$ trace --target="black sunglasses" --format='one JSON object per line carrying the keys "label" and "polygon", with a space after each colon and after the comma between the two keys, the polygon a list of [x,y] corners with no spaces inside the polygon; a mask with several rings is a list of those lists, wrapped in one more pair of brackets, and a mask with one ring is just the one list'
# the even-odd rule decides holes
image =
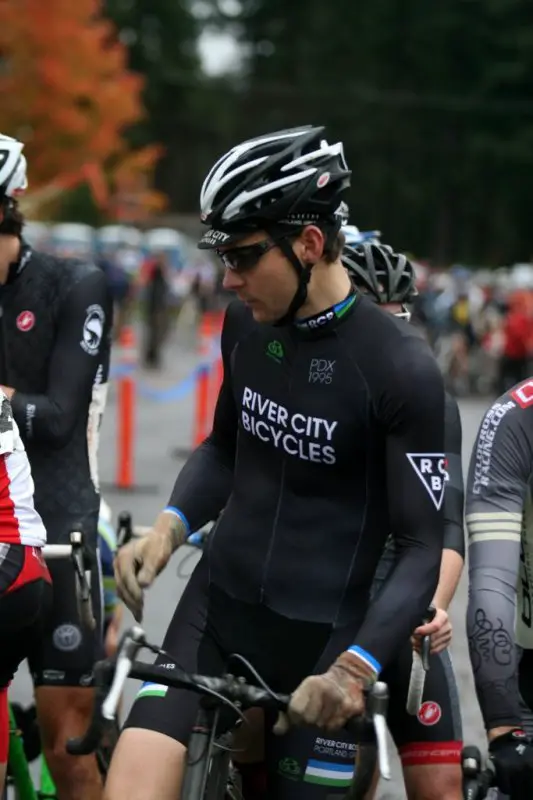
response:
{"label": "black sunglasses", "polygon": [[242,273],[251,270],[267,252],[277,246],[277,242],[270,240],[264,240],[259,242],[244,246],[232,248],[222,251],[216,250],[217,254],[222,261],[225,268],[235,272]]}

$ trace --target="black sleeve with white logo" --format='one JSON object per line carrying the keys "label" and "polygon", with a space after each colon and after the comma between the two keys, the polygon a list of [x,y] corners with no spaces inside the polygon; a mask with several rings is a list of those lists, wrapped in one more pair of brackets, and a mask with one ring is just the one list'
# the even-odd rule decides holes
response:
{"label": "black sleeve with white logo", "polygon": [[371,604],[356,643],[374,656],[385,667],[422,619],[433,597],[438,582],[443,543],[444,520],[442,509],[446,476],[446,462],[444,450],[444,390],[442,377],[433,357],[424,343],[414,336],[410,343],[395,354],[394,376],[387,371],[387,388],[378,400],[377,414],[387,433],[387,470],[386,499],[389,509],[390,523],[397,549],[397,561],[382,590]]}
{"label": "black sleeve with white logo", "polygon": [[47,390],[45,394],[30,394],[18,391],[13,395],[12,404],[15,419],[26,440],[47,442],[52,446],[61,447],[68,441],[79,419],[80,409],[86,409],[89,405],[98,369],[107,363],[110,346],[110,333],[112,318],[112,304],[105,275],[99,270],[93,269],[73,285],[63,302],[54,341],[54,348],[48,363]]}
{"label": "black sleeve with white logo", "polygon": [[446,466],[447,477],[444,498],[444,548],[455,551],[464,559],[465,552],[464,515],[464,485],[462,465],[462,428],[459,408],[456,400],[451,396],[447,394],[445,408],[445,448],[447,465]]}
{"label": "black sleeve with white logo", "polygon": [[224,375],[215,410],[212,431],[206,439],[190,456],[177,477],[168,505],[179,509],[187,519],[191,531],[195,531],[209,521],[216,519],[224,507],[232,490],[238,426],[238,417],[231,385],[231,367],[232,355],[240,337],[246,332],[245,310],[242,304],[231,303],[226,312],[221,339],[221,348],[224,371]]}
{"label": "black sleeve with white logo", "polygon": [[[469,467],[466,502],[466,520],[469,539],[469,569],[470,587],[467,617],[467,629],[470,655],[479,703],[487,730],[499,726],[521,724],[517,653],[515,645],[515,621],[518,644],[533,648],[531,625],[531,606],[528,575],[531,571],[531,506],[529,486],[533,462],[533,408],[522,407],[515,390],[499,398],[486,413],[480,426],[474,446]],[[517,583],[520,597],[518,613],[516,607]]]}

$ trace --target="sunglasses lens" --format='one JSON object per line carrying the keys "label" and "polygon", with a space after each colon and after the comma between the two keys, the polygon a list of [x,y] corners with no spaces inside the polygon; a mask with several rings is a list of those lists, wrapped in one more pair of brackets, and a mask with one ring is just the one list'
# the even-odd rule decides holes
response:
{"label": "sunglasses lens", "polygon": [[226,268],[236,272],[245,272],[253,268],[270,247],[263,242],[251,245],[227,250],[218,254]]}

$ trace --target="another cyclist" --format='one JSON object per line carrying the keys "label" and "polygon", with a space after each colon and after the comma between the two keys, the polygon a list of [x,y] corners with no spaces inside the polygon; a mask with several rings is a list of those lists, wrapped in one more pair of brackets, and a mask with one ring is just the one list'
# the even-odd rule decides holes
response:
{"label": "another cyclist", "polygon": [[[445,441],[447,479],[443,505],[445,518],[444,543],[439,584],[432,602],[437,611],[434,621],[417,629],[418,636],[431,634],[433,656],[430,661],[431,667],[426,679],[423,703],[418,717],[407,714],[406,705],[412,660],[411,643],[406,640],[404,648],[383,675],[390,688],[388,724],[401,758],[408,797],[418,800],[456,800],[461,797],[461,767],[462,734],[458,692],[453,667],[447,650],[452,633],[447,611],[460,579],[464,561],[464,536],[463,525],[464,491],[461,458],[462,433],[460,413],[456,399],[446,394]],[[416,275],[412,263],[403,255],[394,253],[390,247],[376,243],[365,243],[346,226],[343,230],[346,240],[342,260],[357,288],[390,313],[409,321],[410,313],[406,307],[416,296]],[[379,590],[396,563],[397,553],[393,537],[391,537],[379,565],[373,591]]]}
{"label": "another cyclist", "polygon": [[533,608],[532,604],[533,564],[532,470],[533,460],[533,378],[516,385],[495,401],[482,419],[472,453],[467,483],[466,520],[469,537],[469,566],[470,586],[467,625],[470,655],[478,698],[489,742],[489,753],[496,770],[497,783],[501,791],[513,800],[523,800],[533,797],[533,747],[530,736],[533,729]]}
{"label": "another cyclist", "polygon": [[[350,176],[340,143],[328,144],[322,127],[303,127],[262,136],[236,146],[215,164],[201,187],[201,221],[210,226],[199,246],[217,249],[226,267],[224,284],[242,300],[228,307],[222,337],[224,379],[217,404],[213,432],[189,459],[177,479],[168,507],[159,515],[149,535],[122,548],[115,562],[119,593],[140,620],[144,591],[191,531],[223,512],[179,603],[164,644],[184,670],[221,674],[231,653],[243,654],[276,690],[291,692],[290,721],[312,725],[311,738],[326,737],[364,709],[363,691],[394,658],[424,614],[437,586],[443,539],[444,447],[444,393],[441,375],[426,344],[406,325],[398,337],[398,321],[355,292],[342,262],[341,218],[336,212]],[[106,798],[174,800],[181,787],[186,748],[199,702],[194,694],[150,685],[141,691],[116,748],[106,786]],[[331,752],[321,744],[320,770],[312,763],[298,764],[299,776],[280,774],[279,761],[290,749],[295,730],[284,737],[267,736],[270,797],[330,797],[350,780],[354,751],[347,733],[342,736],[345,746]],[[379,595],[367,602],[373,577],[391,527],[400,550],[394,570]]]}
{"label": "another cyclist", "polygon": [[[412,661],[412,646],[408,639],[400,654],[382,674],[390,689],[388,724],[402,762],[407,795],[414,800],[458,800],[461,796],[462,774],[460,764],[462,745],[462,731],[458,691],[451,659],[447,649],[451,640],[452,630],[447,611],[461,576],[464,560],[464,533],[463,526],[464,492],[461,457],[462,433],[460,414],[456,399],[446,394],[445,439],[447,479],[443,505],[445,518],[444,545],[441,567],[441,577],[432,603],[438,612],[433,621],[417,628],[417,636],[431,635],[433,656],[430,661],[431,668],[427,676],[420,714],[414,717],[407,713],[406,706]],[[346,242],[343,251],[342,260],[358,290],[398,318],[410,319],[409,305],[416,295],[416,277],[414,267],[404,255],[394,253],[390,247],[378,243],[377,232],[366,238],[353,226],[342,227]],[[237,747],[244,746],[248,757],[257,763],[239,764],[245,786],[260,786],[262,778],[261,755],[249,748],[251,729],[244,726]],[[372,591],[379,590],[395,565],[397,556],[394,538],[390,537],[378,568]],[[297,763],[313,757],[313,750],[305,734],[287,756]],[[254,745],[261,738],[254,734]],[[263,728],[258,716],[258,728]]]}
{"label": "another cyclist", "polygon": [[8,687],[21,662],[40,644],[44,614],[51,600],[50,576],[41,553],[41,548],[46,542],[46,532],[41,518],[35,509],[33,499],[34,488],[28,459],[7,396],[0,390],[0,795],[4,786],[9,743]]}
{"label": "another cyclist", "polygon": [[[92,264],[33,251],[23,240],[24,220],[17,203],[17,195],[27,187],[26,168],[22,142],[0,136],[0,278],[2,286],[0,381],[12,403],[13,413],[25,443],[35,483],[35,505],[44,522],[51,543],[65,542],[71,529],[81,527],[96,555],[99,497],[91,476],[90,464],[95,455],[88,451],[88,424],[96,426],[91,440],[96,448],[97,432],[105,396],[110,346],[111,306],[105,275]],[[94,757],[73,759],[64,751],[67,738],[84,730],[90,717],[93,700],[91,685],[93,664],[102,651],[99,625],[93,635],[79,629],[74,580],[71,563],[58,561],[50,567],[54,586],[54,601],[51,616],[51,634],[29,662],[36,688],[36,698],[45,756],[62,800],[83,796],[84,800],[100,800],[101,781]],[[93,603],[96,615],[100,617],[100,589],[95,569]]]}

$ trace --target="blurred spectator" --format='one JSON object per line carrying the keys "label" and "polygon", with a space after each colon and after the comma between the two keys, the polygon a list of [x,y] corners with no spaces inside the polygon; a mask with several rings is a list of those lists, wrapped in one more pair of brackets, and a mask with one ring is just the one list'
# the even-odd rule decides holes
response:
{"label": "blurred spectator", "polygon": [[194,275],[191,285],[191,295],[195,302],[197,319],[200,319],[202,315],[208,311],[213,310],[215,305],[216,270],[211,260],[197,258],[194,265]]}
{"label": "blurred spectator", "polygon": [[144,350],[144,365],[149,368],[159,368],[161,364],[161,349],[168,331],[170,290],[169,279],[169,269],[165,253],[159,253],[145,263],[143,268],[145,281],[144,302],[144,319],[145,323]]}
{"label": "blurred spectator", "polygon": [[119,339],[121,330],[127,321],[132,291],[132,276],[121,266],[116,257],[116,253],[104,251],[97,259],[98,266],[103,270],[107,277],[114,304],[114,327],[113,332],[115,340]]}
{"label": "blurred spectator", "polygon": [[499,384],[499,391],[503,393],[517,383],[528,377],[529,358],[531,350],[531,331],[532,318],[529,306],[528,297],[525,292],[520,291],[513,294],[508,298],[508,311],[503,322],[503,352],[500,363]]}

